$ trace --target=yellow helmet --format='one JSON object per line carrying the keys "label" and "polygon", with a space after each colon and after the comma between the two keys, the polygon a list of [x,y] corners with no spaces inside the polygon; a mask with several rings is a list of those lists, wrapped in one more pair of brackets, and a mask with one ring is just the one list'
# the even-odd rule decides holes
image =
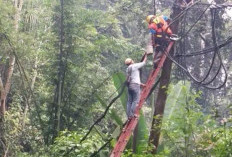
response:
{"label": "yellow helmet", "polygon": [[128,58],[125,60],[125,64],[128,65],[132,63],[134,61],[130,58]]}
{"label": "yellow helmet", "polygon": [[146,18],[147,23],[150,23],[152,18],[155,18],[155,15],[148,15]]}
{"label": "yellow helmet", "polygon": [[152,21],[156,24],[160,23],[160,21],[159,17],[157,17]]}

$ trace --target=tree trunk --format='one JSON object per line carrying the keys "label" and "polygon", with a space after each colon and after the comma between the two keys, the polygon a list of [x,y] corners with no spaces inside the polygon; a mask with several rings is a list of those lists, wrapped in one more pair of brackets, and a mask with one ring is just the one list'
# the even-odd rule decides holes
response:
{"label": "tree trunk", "polygon": [[1,77],[0,79],[0,97],[1,95],[0,99],[1,97],[0,108],[0,156],[4,156],[2,155],[5,153],[6,147],[4,135],[4,114],[5,106],[2,105],[6,103],[2,102],[4,101],[5,93],[3,83]]}
{"label": "tree trunk", "polygon": [[3,116],[5,111],[5,91],[3,83],[1,77],[0,80],[0,115]]}
{"label": "tree trunk", "polygon": [[[34,69],[34,74],[32,78],[30,88],[32,93],[34,91],[34,87],[35,83],[38,73],[37,69],[38,65],[38,53],[35,58]],[[22,123],[22,130],[24,130],[25,124],[25,122],[27,114],[29,107],[30,103],[31,105],[32,99],[32,94],[30,94],[28,98],[29,99],[25,98],[27,99],[23,114]]]}
{"label": "tree trunk", "polygon": [[10,90],[11,82],[11,78],[13,73],[15,61],[15,57],[14,56],[10,56],[9,67],[8,66],[8,71],[6,75],[4,80],[6,80],[5,85],[3,83],[1,78],[0,85],[1,83],[0,87],[1,85],[1,96],[0,107],[1,105],[0,111],[2,115],[3,116],[5,112],[6,108],[6,99],[8,94]]}
{"label": "tree trunk", "polygon": [[149,142],[153,144],[154,146],[154,148],[152,150],[153,153],[155,153],[159,143],[160,130],[161,126],[162,118],[166,101],[167,96],[166,91],[167,91],[167,87],[169,83],[171,71],[172,62],[168,59],[167,59],[164,64],[162,74],[161,72],[160,85],[157,98],[157,99],[154,105],[155,111],[154,110],[152,125],[150,133]]}
{"label": "tree trunk", "polygon": [[57,89],[56,92],[55,97],[56,95],[55,102],[55,109],[56,113],[55,114],[54,127],[55,131],[54,129],[53,139],[55,138],[60,130],[61,109],[62,97],[63,84],[64,72],[64,65],[63,58],[64,54],[63,50],[64,38],[64,1],[62,0],[60,0],[60,30],[59,34],[60,38],[59,45],[59,59],[58,76],[58,80],[56,88]]}
{"label": "tree trunk", "polygon": [[4,84],[2,80],[0,77],[0,84],[1,88],[0,95],[0,153],[3,154],[5,155],[3,156],[7,156],[6,152],[7,146],[4,135],[5,135],[5,131],[4,116],[6,109],[6,102],[7,96],[10,90],[11,84],[11,78],[13,73],[15,61],[15,56],[10,56],[10,58],[8,70],[6,74],[7,75],[3,77],[6,79],[2,79],[5,80],[6,80],[5,85]]}
{"label": "tree trunk", "polygon": [[[171,73],[172,61],[167,58],[164,64],[163,69],[161,74],[160,83],[158,94],[156,101],[154,105],[155,110],[153,115],[153,119],[151,127],[150,135],[149,140],[149,144],[153,144],[154,146],[151,151],[154,155],[156,152],[157,148],[159,144],[160,131],[162,123],[162,119],[164,111],[166,101],[167,97],[167,93],[166,93],[170,78]],[[173,13],[171,16],[172,20],[173,19],[181,12],[181,9],[179,8],[174,7],[173,9]],[[176,35],[178,28],[179,20],[177,20],[177,21],[173,23],[171,28],[174,34],[175,33]],[[172,54],[174,50],[174,48],[172,48],[170,52],[170,54]],[[175,2],[178,3],[180,2]]]}
{"label": "tree trunk", "polygon": [[[5,140],[4,133],[5,135],[4,128],[4,116],[6,109],[6,102],[8,94],[10,90],[11,84],[11,80],[14,68],[15,62],[15,56],[11,54],[10,55],[9,66],[6,75],[2,76],[1,75],[0,82],[0,103],[0,155],[5,156],[7,156],[8,149],[7,144]],[[18,32],[20,16],[20,13],[22,9],[23,4],[23,0],[16,0],[14,1],[14,5],[16,12],[14,18],[14,23],[15,31]],[[7,80],[4,82],[2,81]]]}
{"label": "tree trunk", "polygon": [[154,0],[153,5],[154,11],[154,15],[156,15],[156,0]]}

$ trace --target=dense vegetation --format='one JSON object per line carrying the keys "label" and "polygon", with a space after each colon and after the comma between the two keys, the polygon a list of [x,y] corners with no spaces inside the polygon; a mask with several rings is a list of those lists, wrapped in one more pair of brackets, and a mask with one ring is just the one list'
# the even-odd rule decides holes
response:
{"label": "dense vegetation", "polygon": [[[50,0],[0,0],[0,92],[1,96],[0,109],[0,156],[8,157],[23,157],[36,156],[41,157],[60,156],[87,157],[95,154],[100,157],[108,156],[116,141],[126,117],[125,109],[127,94],[125,88],[120,98],[115,101],[105,116],[98,124],[94,126],[87,138],[83,139],[90,127],[104,112],[107,106],[120,92],[125,78],[124,58],[130,57],[139,62],[149,41],[150,37],[145,20],[146,16],[154,13],[154,1],[136,0]],[[168,87],[160,87],[167,89],[168,96],[166,102],[159,141],[159,146],[154,154],[154,146],[148,142],[154,110],[154,103],[157,97],[158,87],[144,104],[139,122],[138,131],[135,135],[136,143],[134,146],[132,138],[122,156],[135,156],[179,157],[183,156],[188,157],[202,156],[228,157],[232,156],[232,72],[231,64],[232,56],[232,45],[231,42],[219,50],[228,75],[226,84],[221,88],[213,90],[193,81],[183,69],[175,64],[172,65],[171,79]],[[205,5],[197,5],[186,12],[179,22],[179,35],[184,38],[176,44],[176,50],[172,57],[180,64],[189,70],[194,77],[202,78],[206,75],[212,61],[213,53],[190,57],[177,57],[183,54],[187,54],[214,46],[213,35],[211,35],[212,25],[212,13],[207,5],[208,1],[201,1]],[[231,7],[221,7],[216,10],[214,24],[217,42],[222,43],[232,36],[232,15],[228,14]],[[156,2],[156,13],[160,15],[171,15],[174,7],[181,7],[181,1],[163,0]],[[210,73],[206,81],[210,82],[210,87],[216,87],[222,83],[226,76],[221,69],[214,79],[214,75],[220,66],[220,57],[217,57]],[[147,66],[143,69],[142,77],[144,83],[152,67],[152,57],[149,56]],[[215,0],[215,4],[224,4],[225,0]],[[107,146],[97,152],[107,142]],[[201,14],[206,10],[205,14]]]}

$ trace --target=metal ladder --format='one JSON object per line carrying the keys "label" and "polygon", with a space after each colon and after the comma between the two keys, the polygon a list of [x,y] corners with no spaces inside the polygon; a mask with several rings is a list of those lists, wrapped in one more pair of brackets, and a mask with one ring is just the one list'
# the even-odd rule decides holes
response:
{"label": "metal ladder", "polygon": [[157,77],[159,72],[163,65],[165,60],[166,60],[167,54],[169,54],[170,51],[174,43],[175,42],[171,41],[168,46],[165,53],[161,58],[159,62],[158,67],[154,70],[153,68],[147,80],[146,85],[143,89],[140,96],[140,100],[135,110],[135,114],[138,115],[138,117],[133,117],[131,120],[127,121],[127,122],[122,130],[117,142],[115,145],[115,146],[111,153],[110,157],[120,157],[120,156],[123,152],[131,135],[135,128],[138,122],[139,117],[139,113],[140,109],[141,109],[143,104],[147,98],[152,87]]}

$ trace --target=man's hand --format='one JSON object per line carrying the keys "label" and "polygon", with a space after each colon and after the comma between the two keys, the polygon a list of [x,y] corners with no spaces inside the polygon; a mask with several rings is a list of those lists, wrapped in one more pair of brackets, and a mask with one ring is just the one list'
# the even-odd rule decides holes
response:
{"label": "man's hand", "polygon": [[147,87],[146,86],[146,85],[142,83],[140,84],[141,88]]}

